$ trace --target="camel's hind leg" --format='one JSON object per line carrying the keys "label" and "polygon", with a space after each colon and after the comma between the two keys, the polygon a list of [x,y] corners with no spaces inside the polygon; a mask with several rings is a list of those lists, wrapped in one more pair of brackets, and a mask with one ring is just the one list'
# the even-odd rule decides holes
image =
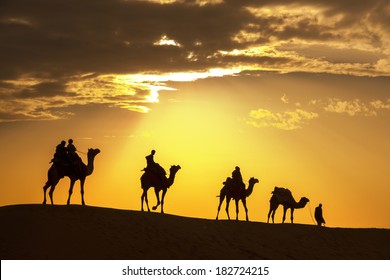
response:
{"label": "camel's hind leg", "polygon": [[143,189],[143,192],[141,198],[141,211],[144,211],[144,206],[143,208],[144,203],[144,199],[145,201],[147,206],[148,212],[150,212],[149,203],[148,205],[147,189]]}
{"label": "camel's hind leg", "polygon": [[237,199],[235,200],[236,212],[236,220],[238,220],[239,210],[239,200]]}
{"label": "camel's hind leg", "polygon": [[225,210],[227,214],[229,221],[230,219],[229,210],[229,206],[231,198],[232,197],[228,197],[227,195],[226,200],[226,206]]}
{"label": "camel's hind leg", "polygon": [[221,190],[219,198],[220,198],[219,201],[219,203],[217,213],[216,220],[218,220],[218,218],[221,206],[225,198],[226,194]]}
{"label": "camel's hind leg", "polygon": [[276,211],[278,207],[278,205],[275,207],[270,206],[270,209],[268,215],[267,223],[269,223],[269,219],[271,215],[272,220],[272,223],[274,223],[274,216]]}
{"label": "camel's hind leg", "polygon": [[159,191],[156,187],[154,188],[157,201],[157,204],[151,208],[153,209],[151,210],[156,210],[161,203],[160,200],[159,195],[160,189]]}
{"label": "camel's hind leg", "polygon": [[48,188],[51,187],[51,183],[50,185],[49,181],[47,181],[43,188],[44,196],[43,204],[46,204],[46,193]]}
{"label": "camel's hind leg", "polygon": [[54,204],[53,199],[53,195],[55,188],[59,181],[60,180],[54,181],[56,182],[51,182],[48,180],[44,186],[43,188],[44,194],[44,199],[43,204],[46,204],[46,192],[48,188],[50,188],[49,193],[49,197],[52,205]]}

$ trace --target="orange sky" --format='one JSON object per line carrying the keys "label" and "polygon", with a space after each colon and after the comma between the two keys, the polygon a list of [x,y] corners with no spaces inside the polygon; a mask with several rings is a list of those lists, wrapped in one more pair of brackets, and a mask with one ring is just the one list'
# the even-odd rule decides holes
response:
{"label": "orange sky", "polygon": [[[390,12],[390,6],[380,1],[356,3],[352,8],[335,1],[320,1],[313,7],[310,1],[196,1],[184,3],[172,1],[162,4],[157,1],[103,1],[90,7],[65,1],[53,8],[42,0],[36,8],[22,1],[18,4],[8,2],[0,18],[0,53],[4,66],[0,72],[0,142],[5,160],[0,163],[0,205],[43,202],[42,189],[55,147],[63,139],[73,138],[78,149],[99,148],[102,152],[96,157],[94,174],[87,178],[85,199],[88,205],[139,210],[141,191],[139,179],[146,164],[145,157],[154,148],[157,152],[155,158],[168,172],[170,165],[178,164],[182,167],[166,197],[165,213],[214,219],[218,204],[218,195],[223,182],[236,166],[240,166],[245,183],[253,176],[260,180],[248,200],[249,220],[265,222],[272,189],[276,186],[289,188],[297,201],[304,195],[312,201],[305,208],[295,211],[295,223],[313,224],[310,213],[321,202],[328,227],[390,227],[390,208],[386,200],[390,195],[388,174],[389,168],[390,104],[389,27],[386,22]],[[54,200],[58,204],[66,204],[69,179],[64,179],[57,187]],[[78,183],[71,202],[80,204]],[[154,205],[154,192],[149,190],[150,203]],[[282,212],[279,208],[275,220],[280,223]],[[231,217],[235,216],[233,204],[230,209]],[[71,23],[68,15],[76,11]],[[245,218],[241,205],[240,220]],[[219,218],[227,218],[223,210]]]}

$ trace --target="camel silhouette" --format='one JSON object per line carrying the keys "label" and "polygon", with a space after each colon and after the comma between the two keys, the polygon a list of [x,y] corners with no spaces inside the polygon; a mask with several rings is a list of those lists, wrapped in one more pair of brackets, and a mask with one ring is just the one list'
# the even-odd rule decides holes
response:
{"label": "camel silhouette", "polygon": [[67,202],[69,206],[74,185],[77,180],[80,180],[81,193],[82,201],[82,205],[85,205],[84,196],[84,185],[86,177],[92,174],[94,169],[94,159],[96,155],[100,153],[100,149],[93,149],[89,148],[87,153],[88,161],[87,165],[81,162],[80,169],[76,169],[69,166],[65,167],[59,165],[55,163],[52,165],[48,171],[48,179],[46,183],[43,188],[44,194],[44,199],[43,204],[46,204],[46,192],[48,188],[50,188],[49,195],[51,204],[54,204],[53,199],[53,195],[55,188],[58,183],[60,179],[66,176],[70,178],[70,183],[69,194]]}
{"label": "camel silhouette", "polygon": [[279,205],[283,205],[284,209],[282,221],[283,224],[284,222],[286,217],[286,213],[288,209],[291,209],[291,223],[293,223],[293,214],[295,209],[297,209],[304,208],[307,203],[309,199],[305,197],[302,197],[299,202],[296,202],[292,195],[290,190],[285,188],[283,188],[275,187],[270,200],[270,209],[268,215],[267,224],[269,221],[270,216],[272,217],[272,221],[274,224],[274,216],[277,209]]}
{"label": "camel silhouette", "polygon": [[224,185],[221,190],[219,195],[220,199],[216,219],[217,221],[221,206],[226,197],[226,212],[229,220],[230,220],[229,209],[229,204],[231,199],[235,199],[236,209],[236,220],[238,220],[239,206],[239,201],[241,200],[246,212],[246,221],[249,221],[248,214],[248,210],[246,204],[246,197],[250,196],[253,191],[254,185],[260,181],[257,179],[252,177],[249,181],[248,188],[242,187],[237,186],[234,180],[229,176],[223,184]]}
{"label": "camel silhouette", "polygon": [[[147,192],[149,188],[154,187],[155,192],[157,200],[157,205],[152,207],[153,210],[156,210],[161,203],[161,213],[165,213],[164,212],[163,208],[165,195],[168,189],[174,182],[176,174],[181,168],[180,165],[173,165],[170,169],[170,173],[168,178],[165,176],[162,177],[162,181],[159,176],[159,175],[151,171],[147,170],[143,173],[140,179],[141,181],[141,187],[143,191],[141,198],[141,210],[144,211],[144,199],[147,206],[148,211],[150,212],[148,201]],[[160,202],[159,194],[162,190],[162,197]]]}

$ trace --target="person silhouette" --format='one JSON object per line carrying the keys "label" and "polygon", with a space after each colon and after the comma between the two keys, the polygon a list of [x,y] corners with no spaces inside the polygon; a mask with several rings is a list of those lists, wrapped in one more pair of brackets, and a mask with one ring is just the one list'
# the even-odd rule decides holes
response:
{"label": "person silhouette", "polygon": [[145,169],[154,169],[156,166],[156,164],[154,160],[154,156],[156,152],[155,150],[152,150],[150,155],[148,155],[144,158],[146,158],[147,165]]}
{"label": "person silhouette", "polygon": [[240,170],[241,169],[237,166],[236,166],[234,171],[232,173],[232,178],[236,183],[236,185],[240,188],[245,188],[245,184],[244,184]]}
{"label": "person silhouette", "polygon": [[54,153],[53,159],[49,162],[52,163],[57,163],[64,164],[66,163],[67,155],[67,151],[66,146],[65,148],[66,143],[63,139],[61,142],[61,143],[56,146],[55,155]]}
{"label": "person silhouette", "polygon": [[160,182],[161,184],[163,180],[166,174],[166,173],[163,167],[162,167],[157,163],[154,160],[154,156],[156,152],[155,150],[152,150],[150,154],[145,157],[146,158],[147,166],[142,170],[145,171],[149,171],[152,173],[156,174]]}
{"label": "person silhouette", "polygon": [[325,221],[323,217],[322,206],[321,202],[315,209],[315,213],[314,214],[316,221],[318,225],[318,226],[322,226],[322,224],[325,224]]}
{"label": "person silhouette", "polygon": [[68,141],[67,150],[70,161],[73,166],[77,169],[81,169],[81,159],[76,152],[77,150],[73,143],[73,139],[69,139]]}

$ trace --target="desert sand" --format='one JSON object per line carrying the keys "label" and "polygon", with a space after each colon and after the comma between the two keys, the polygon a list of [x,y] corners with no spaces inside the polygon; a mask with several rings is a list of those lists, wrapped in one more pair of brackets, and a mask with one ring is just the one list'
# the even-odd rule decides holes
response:
{"label": "desert sand", "polygon": [[360,229],[348,228],[331,228],[297,224],[269,224],[257,222],[234,221],[191,218],[164,214],[77,205],[13,205],[0,207],[0,221],[1,225],[0,242],[0,256],[2,260],[46,259],[71,260],[93,259],[91,260],[152,259],[182,260],[195,259],[199,260],[250,259],[266,259],[283,260],[287,259],[310,260],[324,259],[345,260],[355,260],[390,259],[390,229],[364,228]]}

